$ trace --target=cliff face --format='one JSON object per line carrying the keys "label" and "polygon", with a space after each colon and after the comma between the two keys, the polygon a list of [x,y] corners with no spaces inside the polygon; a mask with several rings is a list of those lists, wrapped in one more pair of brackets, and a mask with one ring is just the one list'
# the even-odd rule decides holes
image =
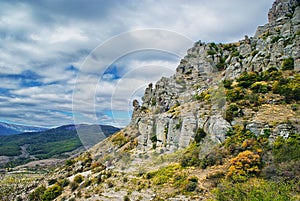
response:
{"label": "cliff face", "polygon": [[[300,67],[299,37],[300,25],[300,12],[299,1],[295,0],[277,0],[273,5],[269,12],[269,23],[258,28],[254,37],[245,36],[245,39],[232,44],[206,44],[199,41],[192,48],[187,51],[187,55],[182,59],[174,75],[169,78],[162,78],[154,85],[150,84],[146,90],[143,98],[143,102],[140,106],[135,100],[134,105],[134,111],[131,123],[127,129],[134,130],[138,136],[138,150],[145,151],[155,147],[168,150],[174,150],[185,147],[192,141],[199,130],[203,129],[208,135],[207,140],[216,143],[224,141],[226,132],[233,124],[246,124],[246,126],[258,135],[266,128],[270,127],[269,122],[257,120],[253,121],[256,115],[251,116],[246,119],[229,122],[225,120],[226,100],[224,99],[225,93],[224,88],[222,88],[222,81],[226,79],[233,79],[239,76],[244,72],[261,72],[273,67],[280,68],[284,59],[291,57],[294,62],[294,69],[299,71]],[[284,122],[278,122],[273,128],[273,135],[285,135],[290,132]],[[198,95],[210,88],[210,94],[205,98],[209,101],[203,102],[197,100]],[[219,88],[216,90],[211,90],[214,88]]]}

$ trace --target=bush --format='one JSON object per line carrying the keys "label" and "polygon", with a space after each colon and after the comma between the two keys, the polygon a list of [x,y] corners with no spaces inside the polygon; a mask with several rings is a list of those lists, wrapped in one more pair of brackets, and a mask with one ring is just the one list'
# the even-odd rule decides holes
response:
{"label": "bush", "polygon": [[257,176],[260,171],[261,163],[261,159],[259,155],[252,152],[252,151],[247,150],[238,154],[238,156],[230,160],[231,165],[229,168],[226,178],[230,179],[237,182],[243,181],[247,180],[250,176],[255,176],[256,174]]}
{"label": "bush", "polygon": [[78,187],[79,186],[78,183],[72,182],[71,181],[70,186],[71,191],[75,191]]}
{"label": "bush", "polygon": [[203,139],[205,138],[207,134],[206,133],[203,129],[204,128],[198,128],[195,136],[195,141],[196,143],[200,143],[202,140]]}
{"label": "bush", "polygon": [[275,67],[272,67],[270,68],[266,71],[259,74],[259,76],[258,80],[263,81],[271,81],[278,80],[282,77],[282,73],[281,71],[277,71],[279,70]]}
{"label": "bush", "polygon": [[247,88],[251,86],[252,84],[256,82],[258,77],[257,73],[253,72],[245,72],[237,79],[238,83],[238,86],[245,88]]}
{"label": "bush", "polygon": [[274,143],[273,144],[273,149],[272,149],[274,156],[276,162],[285,162],[293,160],[300,160],[300,136],[298,135],[292,135],[287,139],[282,138],[284,137],[278,137]]}
{"label": "bush", "polygon": [[62,190],[62,187],[56,184],[50,187],[46,190],[45,191],[42,197],[42,200],[45,201],[50,201],[54,199],[59,196],[62,192],[63,188]]}
{"label": "bush", "polygon": [[226,96],[227,100],[233,102],[244,99],[245,95],[246,95],[242,88],[238,87],[237,87],[234,89],[229,90],[226,92]]}
{"label": "bush", "polygon": [[291,57],[283,59],[282,66],[281,65],[282,69],[283,70],[293,70],[294,68],[294,59]]}
{"label": "bush", "polygon": [[227,201],[237,200],[242,201],[256,201],[260,200],[267,201],[287,201],[287,200],[291,201],[295,201],[298,199],[294,197],[292,193],[297,194],[294,189],[296,189],[296,185],[292,182],[288,183],[289,182],[274,182],[255,178],[248,181],[244,183],[232,183],[227,181],[220,184],[214,192],[216,200]]}
{"label": "bush", "polygon": [[70,166],[74,164],[76,162],[73,160],[66,160],[65,164],[67,165],[65,166]]}
{"label": "bush", "polygon": [[126,195],[125,197],[124,195],[123,201],[130,201],[130,198]]}
{"label": "bush", "polygon": [[292,102],[293,100],[298,101],[300,100],[300,76],[298,75],[296,75],[294,79],[290,79],[282,78],[278,81],[276,81],[273,83],[272,90],[273,92],[281,95],[285,97],[285,101],[288,103]]}
{"label": "bush", "polygon": [[226,111],[226,115],[225,119],[229,122],[231,122],[232,121],[234,117],[238,116],[239,106],[238,108],[237,104],[233,103],[231,103],[228,107]]}
{"label": "bush", "polygon": [[147,179],[152,179],[155,185],[160,185],[166,183],[171,180],[174,176],[176,172],[178,172],[181,168],[181,166],[176,164],[172,165],[169,165],[165,167],[160,168],[159,170],[147,173],[146,176]]}
{"label": "bush", "polygon": [[150,139],[152,143],[152,148],[155,149],[156,149],[157,143],[158,140],[156,135],[154,133],[150,138]]}
{"label": "bush", "polygon": [[216,51],[212,50],[208,50],[207,53],[209,55],[215,55],[216,53]]}
{"label": "bush", "polygon": [[271,87],[266,84],[267,83],[259,82],[255,82],[255,83],[250,86],[252,87],[250,87],[253,92],[256,93],[268,93],[271,88]]}
{"label": "bush", "polygon": [[57,179],[51,179],[48,181],[48,185],[52,185],[56,183],[57,181]]}
{"label": "bush", "polygon": [[70,183],[69,179],[64,179],[60,180],[56,183],[62,187],[65,187],[69,185]]}
{"label": "bush", "polygon": [[78,184],[80,184],[84,179],[84,177],[83,176],[79,174],[78,176],[77,174],[74,178],[74,182]]}
{"label": "bush", "polygon": [[227,138],[224,143],[225,147],[228,148],[229,148],[230,152],[239,151],[243,150],[243,148],[242,146],[245,141],[251,139],[256,139],[256,138],[255,134],[250,131],[246,130],[245,130],[243,126],[235,125],[226,133]]}
{"label": "bush", "polygon": [[33,192],[29,194],[29,200],[32,201],[41,201],[42,199],[42,197],[44,193],[46,190],[47,189],[43,186],[39,186],[41,187],[36,188]]}
{"label": "bush", "polygon": [[186,184],[184,189],[188,192],[192,192],[195,191],[198,185],[197,186],[197,182],[190,181],[189,180],[187,184]]}
{"label": "bush", "polygon": [[223,84],[226,89],[232,89],[232,80],[225,80],[227,79],[223,80]]}

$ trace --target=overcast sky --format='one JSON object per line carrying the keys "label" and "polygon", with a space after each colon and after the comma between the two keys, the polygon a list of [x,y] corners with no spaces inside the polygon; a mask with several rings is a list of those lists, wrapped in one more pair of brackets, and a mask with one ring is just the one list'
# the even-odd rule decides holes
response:
{"label": "overcast sky", "polygon": [[[273,0],[175,0],[68,0],[28,1],[0,0],[0,121],[30,125],[50,127],[74,123],[73,114],[77,116],[76,123],[97,123],[124,126],[129,122],[132,100],[141,96],[147,83],[156,81],[162,76],[169,76],[173,74],[182,54],[191,45],[188,41],[194,42],[200,40],[206,42],[232,42],[242,39],[244,35],[253,36],[258,25],[264,25],[267,21],[267,13],[272,4]],[[186,48],[178,51],[179,47]],[[106,68],[100,67],[105,64]]]}

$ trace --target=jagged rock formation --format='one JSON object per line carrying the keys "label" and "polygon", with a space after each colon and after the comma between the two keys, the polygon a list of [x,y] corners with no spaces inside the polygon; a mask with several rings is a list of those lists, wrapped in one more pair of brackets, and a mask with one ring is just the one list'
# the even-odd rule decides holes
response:
{"label": "jagged rock formation", "polygon": [[[176,71],[176,74],[169,78],[163,78],[157,82],[154,87],[151,83],[146,90],[143,98],[143,102],[140,107],[137,101],[134,102],[134,111],[131,124],[128,126],[138,130],[139,140],[138,150],[148,150],[152,148],[154,144],[164,149],[174,149],[186,147],[194,138],[197,133],[197,130],[202,129],[209,134],[209,138],[215,143],[222,142],[225,138],[225,132],[232,126],[224,118],[224,112],[225,108],[224,104],[220,106],[217,102],[222,102],[222,90],[220,81],[226,79],[234,79],[243,72],[248,71],[262,72],[272,67],[280,68],[282,62],[285,58],[292,57],[294,60],[294,69],[300,70],[299,34],[300,28],[300,12],[299,1],[295,0],[276,0],[269,12],[269,23],[258,28],[254,37],[245,36],[245,39],[233,44],[221,45],[223,44],[205,44],[200,41],[187,51],[187,55],[181,61]],[[218,85],[219,91],[216,95],[210,94],[211,104],[206,104],[198,101],[194,98],[201,92]],[[257,134],[261,133],[264,128],[268,128],[268,122],[252,122],[250,117],[248,127]],[[283,124],[278,124],[273,132],[282,135],[287,135],[289,129]]]}

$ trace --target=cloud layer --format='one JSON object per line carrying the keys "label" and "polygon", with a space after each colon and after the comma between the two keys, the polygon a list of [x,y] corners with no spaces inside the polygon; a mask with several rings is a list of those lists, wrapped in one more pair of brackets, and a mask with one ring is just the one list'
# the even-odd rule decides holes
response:
{"label": "cloud layer", "polygon": [[[77,122],[111,124],[124,127],[129,121],[131,108],[131,99],[140,98],[147,83],[156,81],[162,76],[168,76],[173,73],[180,59],[181,54],[173,54],[178,51],[172,42],[165,40],[163,34],[152,38],[146,35],[134,35],[127,37],[130,33],[140,30],[152,29],[170,31],[182,36],[192,41],[201,41],[229,42],[239,40],[245,35],[253,35],[257,26],[266,23],[268,10],[271,6],[273,0],[262,0],[258,1],[238,0],[227,1],[219,0],[208,0],[194,1],[172,0],[160,1],[156,0],[130,1],[115,0],[111,1],[100,0],[46,1],[0,1],[0,121],[12,122],[24,124],[50,127],[74,122],[73,111]],[[151,47],[155,44],[160,44],[164,46],[154,49],[145,48],[138,51],[122,54],[104,69],[100,67],[122,48],[127,47],[133,48],[142,44]],[[105,59],[98,51],[100,47],[105,50]],[[105,46],[110,41],[119,42],[113,46]],[[80,93],[80,98],[76,98],[74,112],[74,88],[76,97]],[[174,52],[165,52],[171,48]],[[94,49],[94,55],[90,54]]]}

